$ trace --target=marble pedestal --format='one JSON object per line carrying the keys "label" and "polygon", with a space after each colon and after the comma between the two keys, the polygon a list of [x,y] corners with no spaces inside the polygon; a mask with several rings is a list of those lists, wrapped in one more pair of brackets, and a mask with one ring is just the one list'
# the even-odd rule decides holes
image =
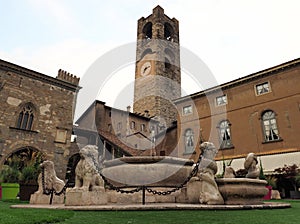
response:
{"label": "marble pedestal", "polygon": [[66,192],[66,195],[65,206],[78,206],[97,205],[106,205],[108,202],[107,194],[103,191],[78,191],[70,190]]}

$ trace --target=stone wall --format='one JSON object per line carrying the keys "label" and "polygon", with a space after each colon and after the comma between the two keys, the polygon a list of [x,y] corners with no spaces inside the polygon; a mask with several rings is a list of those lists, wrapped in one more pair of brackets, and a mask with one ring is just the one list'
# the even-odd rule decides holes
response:
{"label": "stone wall", "polygon": [[[54,161],[57,174],[60,178],[65,179],[66,165],[71,154],[70,149],[73,119],[74,103],[79,89],[78,84],[79,79],[72,75],[60,70],[59,75],[59,79],[53,78],[31,70],[4,61],[0,61],[0,96],[1,113],[0,120],[0,165],[4,164],[6,158],[18,150],[28,147],[40,151],[45,155],[47,159]],[[19,118],[23,108],[28,106],[32,109],[33,121],[31,126],[24,127],[20,126]]]}

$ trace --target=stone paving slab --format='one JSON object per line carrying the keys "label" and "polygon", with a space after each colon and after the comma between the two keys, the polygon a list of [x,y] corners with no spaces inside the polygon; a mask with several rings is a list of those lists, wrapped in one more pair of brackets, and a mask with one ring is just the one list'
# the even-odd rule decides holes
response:
{"label": "stone paving slab", "polygon": [[140,211],[149,210],[238,210],[261,209],[268,209],[285,208],[289,208],[292,206],[288,203],[272,202],[265,202],[267,203],[256,205],[213,205],[191,204],[167,203],[156,203],[143,205],[141,204],[133,204],[129,205],[121,204],[101,205],[81,206],[66,206],[63,204],[57,205],[38,205],[24,204],[12,205],[11,208],[28,208],[51,209],[58,209],[80,211],[119,211],[142,210]]}

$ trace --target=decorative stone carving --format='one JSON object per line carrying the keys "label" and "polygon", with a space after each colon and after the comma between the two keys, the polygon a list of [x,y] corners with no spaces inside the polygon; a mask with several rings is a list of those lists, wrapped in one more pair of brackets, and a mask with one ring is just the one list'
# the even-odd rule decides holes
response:
{"label": "decorative stone carving", "polygon": [[231,166],[227,166],[225,169],[224,176],[224,178],[235,178],[236,176],[236,174],[234,170]]}
{"label": "decorative stone carving", "polygon": [[75,172],[76,175],[75,180],[75,186],[72,190],[87,191],[91,191],[104,190],[104,184],[103,180],[99,174],[97,170],[97,167],[99,167],[98,158],[98,147],[94,145],[87,145],[81,149],[79,153],[81,158],[76,167]]}
{"label": "decorative stone carving", "polygon": [[215,181],[215,175],[217,172],[217,166],[215,160],[214,162],[214,158],[218,151],[214,145],[212,145],[214,144],[209,142],[205,142],[200,145],[200,147],[202,154],[202,158],[197,176],[201,184],[200,185],[200,191],[199,202],[202,204],[224,204],[224,201],[218,189],[218,187]]}
{"label": "decorative stone carving", "polygon": [[264,180],[253,179],[249,178],[219,178],[221,179],[217,179],[218,187],[219,185],[219,190],[224,198],[225,204],[232,205],[247,205],[262,204],[263,202],[263,197],[268,193],[268,189],[264,186],[268,183]]}
{"label": "decorative stone carving", "polygon": [[225,204],[236,205],[263,204],[263,198],[268,192],[267,188],[264,188],[268,181],[262,180],[258,180],[259,174],[259,170],[257,166],[257,157],[253,153],[249,153],[246,158],[244,163],[244,167],[248,172],[245,178],[233,178],[235,177],[233,168],[227,167],[225,170],[224,178],[217,179],[218,186],[221,193],[225,202]]}
{"label": "decorative stone carving", "polygon": [[246,158],[244,163],[244,167],[248,172],[246,176],[246,178],[258,179],[260,171],[258,167],[257,166],[258,162],[257,157],[254,153],[249,153]]}
{"label": "decorative stone carving", "polygon": [[[47,160],[42,163],[41,163],[40,167],[44,169],[44,184],[43,182],[42,173],[39,174],[38,181],[39,188],[38,189],[32,196],[31,194],[30,203],[33,204],[49,204],[50,200],[50,195],[45,195],[44,193],[44,189],[47,190],[54,190],[54,192],[58,192],[57,193],[62,191],[65,185],[64,181],[58,178],[55,171],[53,162],[49,160]],[[63,194],[59,195],[61,196],[53,195],[53,199],[52,203],[55,204],[62,204],[64,201],[64,196]]]}
{"label": "decorative stone carving", "polygon": [[[52,190],[52,188],[55,192],[59,192],[64,188],[65,184],[63,180],[59,179],[56,175],[55,169],[54,168],[54,164],[52,161],[48,160],[47,160],[42,163],[41,163],[40,167],[44,169],[44,185],[45,189]],[[43,193],[42,172],[41,174],[40,172],[38,179],[38,183],[39,187],[37,192],[39,193]]]}

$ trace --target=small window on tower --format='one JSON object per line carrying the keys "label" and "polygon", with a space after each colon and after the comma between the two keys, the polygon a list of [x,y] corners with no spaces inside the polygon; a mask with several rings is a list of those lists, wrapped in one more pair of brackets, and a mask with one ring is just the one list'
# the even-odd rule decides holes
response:
{"label": "small window on tower", "polygon": [[173,40],[172,36],[174,32],[172,27],[169,23],[165,23],[164,26],[164,38],[169,41],[172,41]]}

